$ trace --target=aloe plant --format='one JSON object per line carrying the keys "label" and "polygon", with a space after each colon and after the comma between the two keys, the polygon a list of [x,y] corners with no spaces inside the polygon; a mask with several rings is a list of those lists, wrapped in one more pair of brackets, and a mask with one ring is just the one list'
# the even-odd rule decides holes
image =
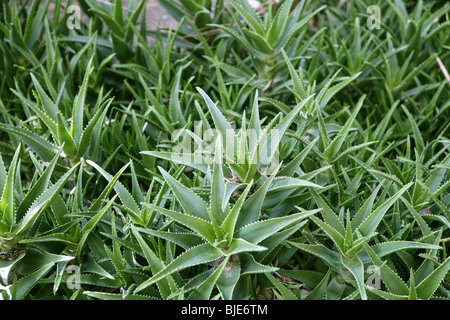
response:
{"label": "aloe plant", "polygon": [[[282,49],[284,49],[291,39],[296,36],[317,13],[324,9],[324,6],[309,14],[304,18],[300,20],[300,15],[305,3],[304,1],[298,5],[290,12],[294,2],[290,0],[283,2],[275,13],[272,13],[272,2],[269,2],[269,9],[263,20],[261,18],[250,5],[248,1],[236,1],[232,0],[231,3],[235,11],[230,11],[237,28],[237,32],[231,28],[221,25],[214,25],[231,36],[250,52],[250,56],[255,57],[255,65],[258,71],[263,73],[266,77],[271,78],[270,70],[275,66],[277,57]],[[246,24],[241,23],[242,18]]]}
{"label": "aloe plant", "polygon": [[[71,176],[80,164],[77,164],[65,172],[55,183],[50,183],[62,151],[61,148],[45,170],[39,167],[40,174],[34,182],[29,186],[25,197],[21,185],[17,183],[16,178],[21,169],[19,157],[23,147],[19,144],[7,172],[5,170],[5,166],[0,156],[0,165],[2,169],[2,194],[0,202],[1,219],[0,224],[0,247],[2,258],[1,268],[2,272],[2,282],[9,290],[2,292],[4,298],[8,298],[7,292],[14,292],[14,296],[8,296],[12,299],[23,299],[38,279],[42,277],[48,272],[55,262],[68,261],[73,258],[68,255],[58,255],[45,252],[39,254],[48,258],[46,262],[42,264],[38,257],[30,269],[41,267],[37,272],[12,284],[8,284],[12,267],[23,264],[27,266],[25,261],[30,261],[30,256],[37,249],[27,248],[47,241],[56,242],[71,242],[63,233],[51,232],[46,234],[37,228],[45,218],[45,211],[50,207],[55,208],[62,200],[59,194]],[[64,220],[63,212],[54,209],[55,219],[57,224],[63,226]],[[22,195],[17,198],[17,193]]]}
{"label": "aloe plant", "polygon": [[[65,158],[66,156],[71,164],[75,164],[84,156],[86,156],[89,146],[93,141],[92,137],[100,134],[101,127],[100,124],[104,121],[106,113],[111,102],[111,99],[103,102],[100,94],[96,110],[88,124],[84,127],[84,110],[89,77],[92,72],[92,59],[91,59],[80,90],[75,99],[71,117],[71,124],[68,128],[68,121],[63,115],[58,106],[47,94],[39,83],[37,79],[32,75],[33,84],[35,85],[39,101],[39,105],[31,101],[17,91],[13,90],[23,104],[31,109],[52,135],[53,141],[62,146]],[[53,143],[49,142],[26,128],[13,125],[0,124],[1,129],[17,137],[29,146],[44,159],[50,160],[52,156],[56,154],[56,148]]]}
{"label": "aloe plant", "polygon": [[[199,152],[195,153],[196,151],[177,157],[175,152],[164,152],[146,151],[141,153],[176,161],[185,165],[193,166],[205,172],[207,165],[216,156],[218,160],[227,164],[232,175],[237,177],[241,181],[247,183],[261,176],[262,171],[272,171],[276,166],[279,160],[277,157],[278,148],[281,146],[283,137],[291,124],[299,113],[310,101],[312,96],[306,99],[299,104],[283,119],[276,125],[276,118],[265,128],[261,128],[261,122],[259,117],[258,104],[258,95],[257,91],[254,100],[252,116],[248,124],[245,118],[243,120],[243,127],[236,133],[214,102],[210,98],[202,89],[198,88],[212,116],[214,124],[217,129],[217,140],[220,140],[221,149],[210,152],[215,148],[207,148],[209,141],[203,139],[191,131],[183,134],[189,134],[194,137],[195,143],[199,145]],[[201,124],[208,129],[212,127],[208,124]]]}
{"label": "aloe plant", "polygon": [[[212,206],[208,207],[202,199],[192,191],[184,186],[161,168],[161,172],[168,185],[183,208],[185,212],[180,212],[149,204],[144,205],[183,226],[191,229],[199,239],[193,242],[188,239],[183,240],[184,233],[177,233],[165,234],[159,231],[153,235],[178,243],[187,250],[136,288],[136,293],[177,271],[187,267],[216,261],[218,265],[203,282],[198,282],[196,287],[189,287],[193,291],[189,296],[194,299],[209,299],[212,290],[216,284],[224,299],[231,299],[240,275],[274,271],[272,267],[261,265],[250,253],[273,250],[281,241],[277,236],[285,228],[293,232],[306,223],[304,219],[318,212],[319,210],[303,211],[284,217],[260,220],[260,212],[266,193],[273,181],[273,177],[264,182],[259,189],[246,199],[254,183],[242,184],[245,188],[234,204],[230,206],[230,188],[236,190],[239,186],[231,186],[225,183],[222,166],[218,164],[213,166],[211,195],[210,202]],[[140,237],[136,232],[148,233],[153,234],[151,230],[139,228],[135,232],[136,237]],[[264,240],[264,246],[260,245]],[[185,289],[184,294],[189,293]],[[226,280],[231,277],[232,281]]]}
{"label": "aloe plant", "polygon": [[[38,180],[30,188],[26,196],[17,204],[15,193],[18,187],[16,184],[16,174],[20,171],[19,164],[19,154],[21,150],[20,144],[15,153],[7,173],[3,171],[2,175],[4,179],[2,182],[3,186],[0,207],[2,215],[1,222],[1,228],[2,250],[10,250],[25,236],[33,224],[35,224],[39,217],[57,195],[79,164],[76,165],[69,170],[53,185],[48,184],[61,153],[61,149],[54,158]],[[5,165],[1,159],[1,167],[5,171]]]}

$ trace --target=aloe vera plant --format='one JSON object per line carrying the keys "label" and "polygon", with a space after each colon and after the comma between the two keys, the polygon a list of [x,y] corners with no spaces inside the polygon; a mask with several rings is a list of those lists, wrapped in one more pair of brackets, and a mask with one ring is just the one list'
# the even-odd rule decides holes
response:
{"label": "aloe vera plant", "polygon": [[[212,175],[211,206],[208,208],[203,200],[192,191],[181,184],[161,168],[162,175],[184,210],[184,213],[166,209],[149,204],[145,205],[172,220],[192,230],[201,241],[190,242],[188,238],[183,240],[184,233],[176,233],[166,234],[159,232],[153,234],[164,239],[175,241],[187,250],[148,280],[143,283],[136,288],[137,292],[173,273],[186,267],[215,261],[220,265],[202,282],[198,282],[196,287],[190,287],[192,298],[201,299],[209,299],[212,290],[216,284],[225,299],[231,299],[236,285],[241,275],[268,272],[275,269],[271,267],[262,265],[250,253],[273,250],[280,242],[278,235],[284,228],[289,228],[290,233],[301,227],[307,221],[299,222],[314,214],[319,210],[304,211],[283,217],[264,220],[259,220],[260,212],[266,193],[273,181],[273,177],[264,182],[258,190],[251,196],[246,199],[254,183],[244,184],[245,189],[233,205],[230,205],[230,188],[236,190],[239,186],[230,185],[225,183],[221,165],[214,165]],[[153,233],[144,229],[135,229],[144,233]],[[264,240],[264,246],[260,245]]]}
{"label": "aloe vera plant", "polygon": [[[299,33],[312,18],[316,14],[325,8],[322,7],[309,14],[305,18],[300,19],[301,11],[305,4],[305,1],[295,7],[295,9],[291,12],[293,1],[289,0],[282,3],[276,12],[272,14],[272,2],[269,3],[269,9],[263,20],[261,18],[250,5],[247,1],[236,1],[232,0],[231,3],[235,11],[230,12],[233,17],[234,22],[238,28],[237,32],[231,28],[221,25],[215,25],[231,36],[249,51],[251,56],[256,57],[255,61],[255,65],[260,72],[264,72],[265,76],[270,78],[270,71],[275,65],[277,56],[280,52],[289,42],[294,37]],[[245,20],[245,24],[241,23],[241,19]]]}
{"label": "aloe vera plant", "polygon": [[[53,185],[48,184],[61,153],[61,149],[57,154],[38,180],[31,186],[29,191],[25,197],[17,204],[15,198],[16,187],[16,174],[19,165],[19,154],[21,150],[20,144],[14,155],[9,169],[7,173],[5,171],[1,175],[6,179],[2,181],[3,187],[0,207],[2,212],[1,227],[2,249],[6,250],[12,249],[17,242],[21,240],[43,212],[49,205],[67,181],[78,165],[76,165],[69,170]],[[5,170],[3,161],[0,166]]]}
{"label": "aloe vera plant", "polygon": [[[265,128],[261,128],[261,122],[259,117],[258,102],[258,93],[255,95],[251,118],[247,124],[247,120],[243,117],[243,127],[236,133],[227,120],[216,105],[202,89],[198,88],[207,105],[208,109],[212,116],[214,124],[217,129],[217,133],[216,141],[220,141],[221,149],[208,148],[208,144],[212,144],[206,138],[200,137],[194,132],[190,131],[181,133],[192,135],[195,142],[199,147],[199,151],[188,152],[180,157],[177,157],[175,152],[164,152],[146,151],[142,153],[176,161],[189,166],[193,166],[205,172],[208,163],[218,161],[226,163],[231,171],[231,175],[236,177],[241,181],[247,183],[254,179],[257,180],[261,175],[263,170],[272,171],[279,161],[278,149],[282,144],[282,140],[290,125],[299,113],[310,101],[312,96],[306,99],[299,104],[283,119],[277,124],[275,119]],[[209,124],[201,124],[207,128],[212,128]],[[215,156],[218,160],[212,160]]]}

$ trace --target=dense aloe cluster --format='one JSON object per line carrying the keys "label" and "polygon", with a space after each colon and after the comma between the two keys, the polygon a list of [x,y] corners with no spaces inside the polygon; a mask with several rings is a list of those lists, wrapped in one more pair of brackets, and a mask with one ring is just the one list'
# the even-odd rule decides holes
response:
{"label": "dense aloe cluster", "polygon": [[46,0],[3,0],[0,9],[0,299],[160,299],[164,300],[211,299],[449,299],[450,181],[450,75],[450,2],[379,0],[336,1],[158,0],[178,23],[178,29],[150,28],[146,1]]}

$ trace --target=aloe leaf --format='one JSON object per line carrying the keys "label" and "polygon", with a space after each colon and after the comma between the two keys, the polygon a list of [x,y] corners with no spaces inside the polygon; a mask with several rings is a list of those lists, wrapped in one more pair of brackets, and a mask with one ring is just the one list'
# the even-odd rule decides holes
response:
{"label": "aloe leaf", "polygon": [[271,46],[264,37],[257,33],[244,27],[245,28],[242,28],[243,33],[249,38],[250,38],[259,51],[260,51],[265,54],[269,55],[273,53],[273,49]]}
{"label": "aloe leaf", "polygon": [[5,131],[11,133],[19,138],[23,143],[27,145],[37,154],[45,161],[51,161],[57,152],[57,148],[52,144],[40,136],[26,129],[20,127],[7,125],[0,123],[0,129]]}
{"label": "aloe leaf", "polygon": [[270,273],[279,270],[277,267],[268,266],[261,264],[255,260],[253,255],[248,253],[244,253],[240,255],[241,271],[241,275],[249,274],[266,273]]}
{"label": "aloe leaf", "polygon": [[292,6],[293,0],[289,0],[284,2],[283,2],[281,6],[278,10],[275,17],[272,22],[267,32],[267,41],[273,46],[277,39],[279,35],[284,33],[287,23],[289,15],[289,12]]}
{"label": "aloe leaf", "polygon": [[329,279],[331,272],[331,268],[330,268],[325,275],[320,283],[305,297],[305,300],[323,300],[324,296],[325,296],[328,284]]}
{"label": "aloe leaf", "polygon": [[420,228],[423,235],[427,236],[432,234],[432,231],[428,225],[422,217],[407,200],[403,197],[401,197],[401,199],[404,204],[407,208],[418,224]]}
{"label": "aloe leaf", "polygon": [[335,212],[331,209],[327,203],[320,194],[317,193],[314,189],[310,189],[310,191],[318,207],[321,208],[321,213],[323,218],[325,222],[337,231],[342,235],[346,234],[345,233],[345,230],[342,223],[341,222]]}
{"label": "aloe leaf", "polygon": [[169,264],[162,270],[154,275],[149,279],[144,282],[137,287],[134,293],[138,293],[140,291],[173,273],[189,267],[210,262],[219,258],[222,256],[214,247],[209,244],[203,244],[196,247],[189,249],[179,256]]}
{"label": "aloe leaf", "polygon": [[293,176],[294,174],[300,166],[303,161],[308,155],[319,139],[319,137],[317,137],[306,146],[294,159],[287,164],[279,171],[278,175],[281,176]]}
{"label": "aloe leaf", "polygon": [[[306,17],[299,21],[294,24],[294,22],[298,19],[293,19],[292,22],[288,20],[289,24],[286,26],[287,30],[282,34],[280,36],[275,47],[276,50],[280,49],[285,47],[286,45],[299,31],[301,29],[319,12],[326,8],[326,6],[322,6],[317,9],[306,16]],[[302,6],[298,6],[296,7],[301,9]]]}
{"label": "aloe leaf", "polygon": [[79,92],[76,97],[74,101],[73,112],[72,126],[71,131],[71,135],[74,141],[79,141],[83,131],[83,120],[84,116],[83,116],[87,91],[88,84],[88,80],[90,76],[93,71],[92,62],[93,64],[93,58],[92,56],[87,66],[85,75],[81,86]]}
{"label": "aloe leaf", "polygon": [[390,292],[399,295],[404,295],[408,293],[408,287],[399,276],[399,275],[390,268],[387,264],[383,262],[380,258],[370,247],[366,242],[363,245],[365,251],[370,257],[372,261],[379,269],[379,274],[382,280]]}
{"label": "aloe leaf", "polygon": [[30,75],[34,85],[36,87],[40,101],[44,110],[46,115],[48,115],[55,123],[57,120],[57,113],[59,112],[58,108],[55,103],[51,100],[42,87],[39,82],[33,74],[31,73]]}
{"label": "aloe leaf", "polygon": [[385,291],[377,289],[373,287],[369,286],[367,286],[367,290],[385,299],[386,300],[408,300],[408,295],[399,295]]}
{"label": "aloe leaf", "polygon": [[346,257],[342,257],[342,264],[351,272],[357,283],[358,290],[361,298],[363,300],[367,300],[367,295],[365,290],[364,279],[364,268],[363,264],[359,258],[358,256],[354,256],[350,258]]}
{"label": "aloe leaf", "polygon": [[24,299],[27,294],[31,291],[38,281],[46,275],[51,269],[54,265],[53,261],[52,263],[47,264],[42,267],[38,270],[31,274],[17,281],[17,290],[14,298],[17,300],[21,300]]}
{"label": "aloe leaf", "polygon": [[243,239],[238,238],[232,240],[229,246],[224,249],[220,249],[222,253],[227,256],[231,255],[235,255],[243,252],[262,251],[268,249],[264,247],[259,245],[256,245],[247,241]]}
{"label": "aloe leaf", "polygon": [[103,268],[101,267],[94,257],[90,256],[87,256],[82,265],[82,271],[86,273],[92,274],[96,274],[108,279],[112,280],[116,279],[114,277]]}
{"label": "aloe leaf", "polygon": [[[248,4],[244,3],[241,4],[234,0],[230,0],[230,2],[237,11],[245,20],[257,34],[262,35],[265,33],[261,22],[259,18],[254,11]],[[246,5],[246,7],[243,6]]]}
{"label": "aloe leaf", "polygon": [[359,112],[363,104],[363,102],[366,96],[361,97],[356,106],[354,111],[337,135],[328,146],[325,150],[323,154],[325,158],[329,161],[333,159],[337,154],[342,146],[348,135],[349,131]]}
{"label": "aloe leaf", "polygon": [[198,235],[194,233],[180,232],[169,232],[135,227],[137,231],[151,235],[160,238],[170,241],[186,249],[196,246],[204,242],[202,238]]}
{"label": "aloe leaf", "polygon": [[398,191],[384,203],[376,209],[362,222],[360,226],[357,227],[358,232],[359,232],[364,236],[374,232],[381,221],[384,215],[389,209],[401,196],[413,183],[411,182],[403,187]]}
{"label": "aloe leaf", "polygon": [[281,51],[283,55],[285,61],[288,67],[291,77],[293,84],[294,91],[301,99],[305,99],[306,98],[306,94],[305,89],[303,85],[303,81],[300,78],[300,77],[294,68],[290,60],[283,49]]}
{"label": "aloe leaf", "polygon": [[79,163],[73,167],[66,172],[58,181],[41,194],[31,206],[28,210],[25,215],[21,221],[15,224],[13,231],[16,235],[23,233],[36,221],[39,216],[47,207],[57,195],[72,174],[77,168]]}
{"label": "aloe leaf", "polygon": [[170,210],[156,206],[151,204],[143,203],[143,205],[164,215],[170,218],[191,229],[196,232],[206,240],[210,243],[214,243],[216,237],[213,225],[209,222],[198,217]]}
{"label": "aloe leaf", "polygon": [[77,148],[73,139],[66,127],[60,113],[57,113],[57,126],[58,138],[63,145],[63,150],[66,155],[70,158],[72,159],[76,155],[77,149]]}
{"label": "aloe leaf", "polygon": [[[133,214],[133,218],[137,219],[139,223],[140,209],[136,203],[134,199],[127,189],[118,181],[114,185],[114,190],[115,190],[124,206],[128,208]],[[98,165],[94,162],[90,160],[85,161],[97,170],[104,177],[110,182],[114,177],[108,173]]]}
{"label": "aloe leaf", "polygon": [[369,198],[366,199],[364,203],[358,210],[352,219],[351,224],[352,229],[356,229],[356,227],[360,225],[370,214],[372,211],[373,205],[375,201],[376,196],[377,196],[379,191],[382,187],[384,183],[380,183],[373,191]]}
{"label": "aloe leaf", "polygon": [[36,236],[30,239],[25,239],[20,241],[20,243],[25,244],[37,244],[47,242],[58,242],[65,243],[69,245],[76,245],[76,243],[72,242],[69,237],[65,234],[63,234],[53,233],[53,234],[41,236]]}
{"label": "aloe leaf", "polygon": [[191,167],[200,171],[207,174],[208,167],[208,163],[210,163],[212,159],[196,154],[190,154],[185,153],[181,156],[176,153],[167,152],[151,151],[141,151],[140,153],[145,155],[149,155],[155,157],[171,161],[172,162],[177,163]]}
{"label": "aloe leaf", "polygon": [[83,130],[79,141],[74,140],[77,144],[77,152],[75,158],[77,160],[81,158],[89,147],[89,143],[92,141],[92,137],[95,127],[99,124],[103,123],[103,120],[105,117],[109,107],[113,100],[109,100],[106,105],[98,110],[90,120],[87,126]]}
{"label": "aloe leaf", "polygon": [[[150,248],[139,233],[133,229],[133,233],[137,240],[143,252],[145,257],[151,268],[153,274],[155,274],[162,270],[165,266],[163,263],[155,254]],[[167,297],[176,287],[171,276],[166,278],[162,279],[156,283],[163,298],[166,299]]]}
{"label": "aloe leaf", "polygon": [[410,300],[417,300],[417,294],[415,285],[414,278],[413,270],[411,268],[410,273],[410,286],[408,298]]}
{"label": "aloe leaf", "polygon": [[317,209],[315,210],[307,211],[282,217],[258,221],[245,226],[235,232],[235,237],[243,239],[253,244],[257,244],[273,234],[286,227],[293,223],[297,223],[301,220],[311,216],[315,214],[321,210]]}
{"label": "aloe leaf", "polygon": [[217,139],[216,144],[216,150],[215,159],[213,167],[213,172],[211,190],[211,212],[214,219],[220,224],[224,221],[225,215],[223,205],[223,200],[225,196],[226,187],[222,165],[220,162],[220,158],[222,153],[222,147],[220,139]]}
{"label": "aloe leaf", "polygon": [[327,233],[327,234],[330,238],[337,246],[342,253],[346,251],[344,247],[344,239],[343,235],[342,235],[332,227],[327,224],[319,219],[319,218],[312,216],[309,218],[315,222],[323,231]]}
{"label": "aloe leaf", "polygon": [[147,296],[148,295],[129,294],[124,297],[124,295],[122,294],[114,293],[102,292],[84,291],[83,294],[100,300],[106,300],[110,301],[119,300],[121,301],[126,300],[159,300],[155,297]]}
{"label": "aloe leaf", "polygon": [[231,134],[232,139],[231,144],[232,147],[237,146],[237,139],[233,129],[227,120],[222,113],[215,104],[210,98],[201,88],[197,88],[198,91],[202,96],[205,101],[212,118],[217,129],[220,133],[222,138],[222,145],[226,153],[228,149],[230,142],[227,143],[227,139]]}
{"label": "aloe leaf", "polygon": [[14,196],[15,188],[15,179],[19,156],[21,146],[19,145],[14,154],[6,179],[5,184],[3,187],[1,200],[0,205],[1,221],[8,225],[11,229],[15,221],[15,194]]}
{"label": "aloe leaf", "polygon": [[[436,166],[431,172],[428,177],[424,184],[429,188],[432,193],[436,192],[440,186],[443,178],[444,178],[446,170],[445,168],[438,166]],[[439,163],[442,165],[450,165],[450,155],[448,155]]]}
{"label": "aloe leaf", "polygon": [[25,255],[26,254],[25,252],[21,252],[15,259],[11,261],[5,260],[0,260],[0,287],[2,283],[7,284],[8,282],[8,277],[15,266]]}
{"label": "aloe leaf", "polygon": [[374,252],[376,253],[378,257],[382,257],[389,254],[400,250],[409,249],[442,249],[441,247],[433,244],[424,243],[411,241],[388,241],[390,242],[385,242],[377,244],[371,247]]}
{"label": "aloe leaf", "polygon": [[417,296],[421,299],[428,300],[434,293],[450,269],[450,257],[449,257],[430,274],[427,278],[422,281],[416,286],[416,290]]}
{"label": "aloe leaf", "polygon": [[[429,257],[429,259],[424,259],[424,260],[421,265],[417,269],[414,274],[414,278],[416,283],[419,283],[427,277],[434,269],[437,262],[438,264],[439,251],[437,251],[441,249],[428,249],[425,254],[422,255],[425,257]],[[442,234],[442,230],[441,228],[436,236],[434,241],[434,245],[439,246],[441,239]]]}
{"label": "aloe leaf", "polygon": [[404,105],[400,105],[406,114],[411,124],[416,148],[419,154],[423,154],[422,153],[424,149],[424,142],[418,126],[412,115]]}
{"label": "aloe leaf", "polygon": [[[323,97],[319,100],[320,102],[320,109],[323,109],[334,95],[336,95],[339,91],[350,83],[361,75],[361,72],[359,72],[350,77],[347,78],[336,85],[332,87],[327,89],[324,93]],[[363,96],[360,101],[363,100]]]}
{"label": "aloe leaf", "polygon": [[76,256],[77,257],[77,261],[79,261],[85,243],[88,237],[93,230],[101,220],[107,212],[116,199],[118,195],[117,194],[113,196],[113,197],[92,219],[88,221],[81,231],[81,238],[78,244]]}
{"label": "aloe leaf", "polygon": [[259,243],[259,245],[267,248],[266,250],[259,252],[253,253],[255,260],[264,263],[268,263],[275,253],[277,255],[278,250],[284,246],[284,241],[285,241],[296,232],[306,224],[306,220],[302,222],[294,225],[276,233],[268,237],[264,240]]}
{"label": "aloe leaf", "polygon": [[323,245],[319,244],[315,245],[299,243],[291,241],[287,241],[287,243],[293,246],[316,256],[324,260],[331,266],[337,268],[342,266],[341,255],[334,251],[329,249]]}
{"label": "aloe leaf", "polygon": [[260,154],[259,163],[266,164],[270,164],[274,155],[277,150],[268,146],[278,146],[281,140],[299,112],[304,108],[309,101],[313,98],[314,94],[313,94],[303,100],[287,115],[284,118],[277,126],[266,135],[261,138],[260,145]]}
{"label": "aloe leaf", "polygon": [[169,174],[163,169],[159,167],[161,173],[180,203],[187,214],[209,221],[210,221],[210,216],[208,212],[208,209],[204,201],[197,195],[192,191],[180,183],[176,180]]}
{"label": "aloe leaf", "polygon": [[254,152],[256,149],[259,137],[260,137],[261,131],[261,123],[258,104],[259,92],[260,91],[256,90],[255,93],[252,110],[248,128],[248,130],[253,130],[254,136],[250,137],[254,139],[249,139],[249,144],[248,146],[249,152]]}
{"label": "aloe leaf", "polygon": [[216,284],[224,300],[232,300],[234,291],[237,283],[240,277],[240,261],[238,256],[231,256],[226,266],[223,271],[218,278]]}
{"label": "aloe leaf", "polygon": [[99,211],[101,208],[102,204],[107,198],[110,193],[114,188],[119,178],[128,167],[130,163],[127,163],[117,172],[113,178],[109,180],[108,184],[104,189],[101,194],[91,205],[88,210],[89,211]]}
{"label": "aloe leaf", "polygon": [[233,234],[235,230],[236,223],[240,213],[241,213],[241,209],[246,198],[252,186],[252,183],[249,183],[235,204],[226,217],[221,226],[222,231],[226,234],[228,234],[228,242],[230,243],[232,239]]}
{"label": "aloe leaf", "polygon": [[193,292],[189,296],[189,300],[208,300],[215,285],[228,263],[230,256],[226,256],[219,266],[215,268],[215,269],[202,284],[193,290]]}
{"label": "aloe leaf", "polygon": [[322,189],[323,187],[314,183],[310,182],[309,181],[297,178],[285,177],[282,180],[280,176],[279,179],[274,182],[273,183],[271,187],[269,188],[268,192],[271,192],[281,190],[285,190],[296,189],[300,187],[309,187],[313,188]]}
{"label": "aloe leaf", "polygon": [[258,190],[247,199],[242,206],[241,210],[241,214],[237,217],[236,225],[236,229],[240,229],[244,226],[257,221],[259,217],[264,200],[268,190],[272,183],[276,175],[277,174],[272,174],[269,179],[266,180],[258,189]]}
{"label": "aloe leaf", "polygon": [[265,274],[265,275],[268,279],[281,294],[285,300],[298,300],[298,298],[289,290],[275,278],[272,274],[268,273]]}
{"label": "aloe leaf", "polygon": [[63,275],[66,269],[66,267],[69,261],[62,261],[58,263],[57,264],[57,268],[54,285],[53,288],[53,294],[56,295],[58,290],[59,290]]}

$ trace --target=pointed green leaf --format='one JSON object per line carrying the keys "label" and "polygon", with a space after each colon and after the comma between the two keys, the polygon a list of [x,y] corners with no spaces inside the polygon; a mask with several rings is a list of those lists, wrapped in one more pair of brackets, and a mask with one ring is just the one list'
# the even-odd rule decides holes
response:
{"label": "pointed green leaf", "polygon": [[228,241],[230,242],[232,238],[233,234],[235,230],[236,223],[240,213],[241,213],[241,209],[246,198],[252,186],[252,182],[248,184],[246,188],[240,196],[233,207],[228,214],[221,226],[221,230],[222,229],[224,233],[229,235]]}
{"label": "pointed green leaf", "polygon": [[188,188],[176,180],[161,167],[159,169],[165,180],[169,185],[171,189],[187,214],[193,216],[200,218],[207,221],[210,221],[210,217],[208,211],[208,209],[205,203],[201,198]]}
{"label": "pointed green leaf", "polygon": [[212,224],[198,217],[170,210],[147,203],[143,203],[143,205],[152,209],[170,218],[191,229],[196,232],[210,243],[214,243],[216,236]]}
{"label": "pointed green leaf", "polygon": [[323,154],[326,160],[330,161],[336,156],[343,144],[346,139],[352,125],[363,104],[364,98],[365,100],[365,95],[360,98],[357,104],[354,111],[350,117],[346,122],[337,135],[328,146],[325,150]]}
{"label": "pointed green leaf", "polygon": [[[127,208],[133,213],[132,217],[140,222],[140,209],[136,202],[132,196],[126,188],[122,185],[120,181],[117,181],[114,185],[114,190],[115,190],[124,206]],[[114,177],[108,173],[102,168],[94,162],[90,160],[86,160],[87,163],[93,167],[105,178],[110,182]]]}
{"label": "pointed green leaf", "polygon": [[71,135],[74,141],[80,141],[81,136],[83,131],[83,120],[84,116],[83,116],[87,91],[88,83],[89,78],[94,68],[92,67],[94,56],[92,56],[86,68],[86,72],[84,76],[82,84],[78,93],[74,101],[72,123]]}
{"label": "pointed green leaf", "polygon": [[69,132],[65,126],[65,124],[60,113],[57,113],[57,123],[58,137],[61,144],[65,144],[63,146],[63,150],[66,155],[70,158],[74,158],[77,152],[77,148],[74,141]]}
{"label": "pointed green leaf", "polygon": [[399,295],[406,295],[408,292],[408,288],[407,286],[396,272],[393,271],[387,264],[383,262],[377,254],[370,247],[367,243],[363,244],[364,249],[376,267],[377,266],[379,269],[379,274],[383,282],[388,290],[393,293]]}
{"label": "pointed green leaf", "polygon": [[37,219],[40,215],[47,207],[58,194],[65,184],[69,178],[77,168],[80,163],[78,163],[64,174],[57,182],[50,187],[43,193],[37,199],[28,210],[22,220],[14,226],[13,231],[16,234],[20,234],[25,232]]}
{"label": "pointed green leaf", "polygon": [[216,267],[212,274],[199,286],[193,290],[193,291],[189,296],[189,300],[209,300],[212,291],[216,283],[221,275],[222,275],[224,270],[228,263],[230,257],[228,256],[224,258],[224,259],[218,267]]}
{"label": "pointed green leaf", "polygon": [[[155,274],[164,269],[165,265],[156,255],[150,248],[139,233],[138,231],[133,228],[132,231],[138,242],[148,263],[149,263],[152,273]],[[176,289],[176,285],[171,277],[167,277],[164,279],[162,279],[156,283],[164,300],[171,293],[171,289]]]}
{"label": "pointed green leaf", "polygon": [[93,218],[88,221],[81,231],[81,238],[78,244],[76,258],[77,256],[77,261],[79,261],[84,245],[88,237],[92,231],[97,225],[101,220],[111,206],[114,202],[118,195],[117,194],[113,196],[113,197]]}
{"label": "pointed green leaf", "polygon": [[157,273],[137,287],[134,293],[138,293],[140,291],[162,279],[176,272],[186,268],[195,266],[200,264],[204,264],[210,262],[219,258],[222,256],[219,251],[209,244],[204,244],[193,248],[189,249],[179,256],[164,268],[164,269]]}
{"label": "pointed green leaf", "polygon": [[8,225],[10,229],[11,229],[15,221],[15,185],[16,172],[21,146],[19,145],[16,150],[10,165],[6,179],[6,182],[4,186],[0,203],[0,207],[1,221]]}
{"label": "pointed green leaf", "polygon": [[323,218],[325,222],[337,231],[342,235],[344,235],[345,231],[344,227],[335,212],[331,209],[327,203],[320,194],[317,193],[314,189],[310,189],[310,191],[318,207],[322,209],[321,213]]}
{"label": "pointed green leaf", "polygon": [[365,290],[364,279],[364,266],[358,256],[354,256],[350,258],[344,257],[342,257],[342,262],[345,267],[351,272],[356,281],[358,290],[361,298],[363,300],[367,300],[367,295]]}
{"label": "pointed green leaf", "polygon": [[372,212],[361,224],[357,229],[363,236],[367,236],[368,234],[372,233],[376,230],[384,215],[389,209],[413,183],[411,182],[403,187],[398,191],[384,203]]}
{"label": "pointed green leaf", "polygon": [[315,214],[322,209],[317,209],[315,210],[307,211],[294,214],[283,217],[275,218],[255,222],[244,227],[236,231],[235,237],[243,239],[251,243],[256,244],[262,241],[271,235],[288,226],[294,223],[299,223],[299,221]]}
{"label": "pointed green leaf", "polygon": [[427,300],[432,296],[449,271],[450,269],[450,257],[446,257],[448,258],[438,267],[425,279],[416,286],[416,290],[418,298],[422,299]]}

